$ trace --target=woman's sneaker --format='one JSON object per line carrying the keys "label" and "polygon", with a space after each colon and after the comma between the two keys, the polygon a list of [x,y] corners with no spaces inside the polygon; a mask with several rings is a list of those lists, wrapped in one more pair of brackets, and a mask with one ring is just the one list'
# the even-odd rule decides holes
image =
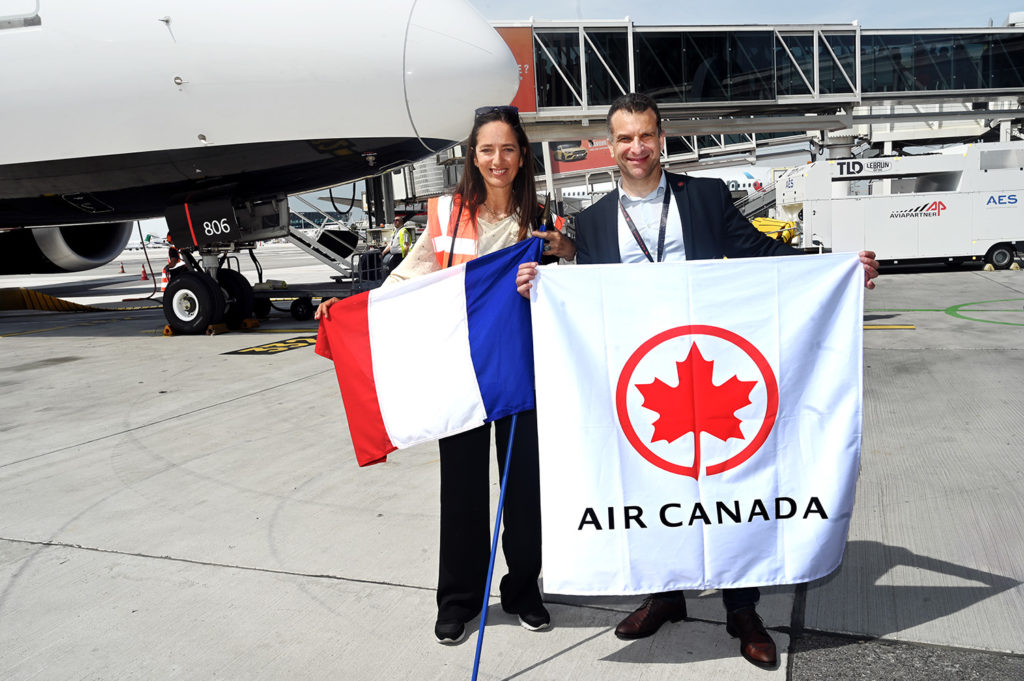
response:
{"label": "woman's sneaker", "polygon": [[460,643],[466,638],[467,634],[465,624],[459,621],[451,620],[444,621],[438,620],[435,624],[434,634],[437,642],[446,645],[455,645]]}
{"label": "woman's sneaker", "polygon": [[543,605],[538,605],[527,610],[518,613],[519,621],[522,627],[530,631],[540,631],[549,628],[551,619],[549,613]]}

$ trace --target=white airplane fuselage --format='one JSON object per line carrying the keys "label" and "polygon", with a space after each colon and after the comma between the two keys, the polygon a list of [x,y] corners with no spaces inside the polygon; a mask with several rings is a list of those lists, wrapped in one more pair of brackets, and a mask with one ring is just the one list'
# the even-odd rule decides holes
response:
{"label": "white airplane fuselage", "polygon": [[[0,231],[0,269],[10,270],[10,257],[30,240],[58,270],[100,265],[108,253],[69,252],[46,241],[106,241],[110,251],[126,233],[127,221],[161,215],[170,206],[199,197],[225,198],[237,205],[263,197],[309,191],[377,174],[425,156],[465,137],[475,107],[510,102],[519,84],[516,63],[504,42],[466,0],[378,0],[372,3],[319,0],[249,0],[245,3],[115,0],[5,0],[0,6],[0,93]],[[70,228],[40,230],[19,228],[95,224],[92,238],[75,237]]]}

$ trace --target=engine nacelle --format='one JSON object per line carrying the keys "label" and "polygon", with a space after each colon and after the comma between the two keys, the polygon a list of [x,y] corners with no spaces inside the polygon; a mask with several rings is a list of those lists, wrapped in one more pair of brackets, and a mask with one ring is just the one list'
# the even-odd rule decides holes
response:
{"label": "engine nacelle", "polygon": [[130,237],[134,221],[58,227],[23,229],[0,233],[0,274],[25,274],[81,271],[99,267],[113,260],[122,252]]}

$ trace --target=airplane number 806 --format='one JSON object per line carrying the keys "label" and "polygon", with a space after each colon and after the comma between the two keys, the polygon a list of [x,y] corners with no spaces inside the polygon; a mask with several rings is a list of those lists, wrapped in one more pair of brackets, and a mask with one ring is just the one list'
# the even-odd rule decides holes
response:
{"label": "airplane number 806", "polygon": [[219,220],[205,221],[203,224],[204,232],[206,236],[211,236],[227,234],[231,233],[231,225],[225,217]]}

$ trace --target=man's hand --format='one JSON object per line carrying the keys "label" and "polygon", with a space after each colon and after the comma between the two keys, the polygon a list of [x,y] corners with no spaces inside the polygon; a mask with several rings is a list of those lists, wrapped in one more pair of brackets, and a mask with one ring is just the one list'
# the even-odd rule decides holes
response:
{"label": "man's hand", "polygon": [[543,255],[548,256],[556,256],[568,260],[574,260],[576,253],[576,248],[574,243],[571,239],[555,229],[551,229],[547,231],[533,231],[532,236],[544,239],[546,242],[543,248]]}
{"label": "man's hand", "polygon": [[534,262],[528,262],[526,263],[521,263],[518,270],[516,278],[516,283],[517,291],[525,298],[529,299],[530,295],[529,292],[532,287],[532,281],[536,276],[538,263]]}
{"label": "man's hand", "polygon": [[878,276],[879,263],[875,260],[876,254],[872,251],[860,251],[859,256],[865,272],[865,286],[868,290],[875,288],[875,283],[871,280]]}
{"label": "man's hand", "polygon": [[328,318],[329,307],[340,300],[336,297],[332,297],[332,298],[322,301],[317,308],[314,314],[314,318],[317,320]]}

